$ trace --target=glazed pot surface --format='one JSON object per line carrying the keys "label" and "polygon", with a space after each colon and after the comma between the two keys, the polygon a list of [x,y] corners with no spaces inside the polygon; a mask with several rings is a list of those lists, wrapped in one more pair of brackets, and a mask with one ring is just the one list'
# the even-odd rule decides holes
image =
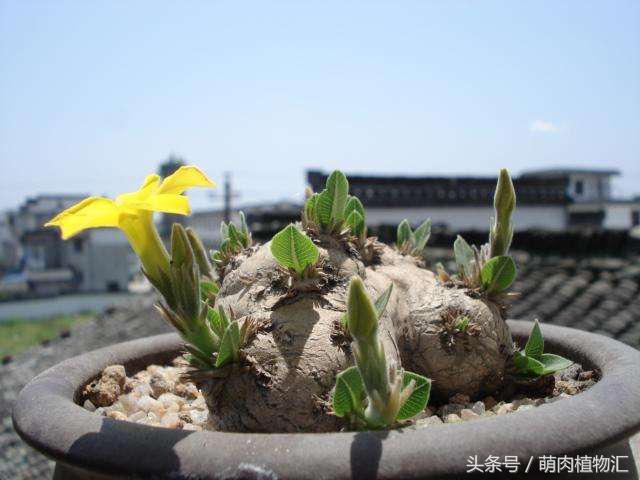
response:
{"label": "glazed pot surface", "polygon": [[[610,338],[564,327],[543,325],[547,351],[563,355],[589,368],[598,368],[602,374],[601,380],[588,390],[573,397],[525,411],[478,421],[381,432],[345,432],[318,434],[261,434],[174,430],[119,421],[99,416],[74,403],[84,385],[98,375],[107,365],[124,364],[130,374],[152,363],[168,363],[180,350],[182,343],[177,334],[168,334],[123,343],[84,354],[61,363],[37,376],[20,392],[13,414],[15,429],[25,441],[60,464],[55,478],[123,478],[263,478],[267,479],[370,478],[421,478],[458,477],[466,474],[469,457],[516,456],[522,461],[543,455],[576,455],[624,446],[620,442],[640,429],[640,352]],[[521,345],[532,327],[531,322],[508,321],[513,335]],[[630,459],[624,468],[634,468]]]}

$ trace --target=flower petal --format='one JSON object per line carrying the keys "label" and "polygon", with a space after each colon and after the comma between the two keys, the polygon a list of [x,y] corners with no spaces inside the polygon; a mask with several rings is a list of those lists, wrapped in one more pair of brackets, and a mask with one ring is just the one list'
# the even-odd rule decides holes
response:
{"label": "flower petal", "polygon": [[127,207],[136,209],[152,211],[185,215],[189,215],[191,211],[188,198],[186,196],[177,194],[156,194],[158,195],[153,195],[143,201],[132,203],[128,203]]}
{"label": "flower petal", "polygon": [[150,174],[145,179],[141,187],[136,191],[119,195],[116,199],[116,203],[119,205],[126,205],[130,203],[139,202],[145,200],[156,192],[160,183],[160,177],[156,174]]}
{"label": "flower petal", "polygon": [[63,240],[67,239],[80,232],[88,228],[101,227],[118,227],[119,222],[120,212],[114,201],[100,197],[89,197],[63,211],[44,225],[45,227],[56,226],[60,227]]}
{"label": "flower petal", "polygon": [[215,187],[215,183],[210,180],[197,166],[182,166],[171,175],[165,178],[162,182],[157,192],[159,194],[180,194],[190,187]]}

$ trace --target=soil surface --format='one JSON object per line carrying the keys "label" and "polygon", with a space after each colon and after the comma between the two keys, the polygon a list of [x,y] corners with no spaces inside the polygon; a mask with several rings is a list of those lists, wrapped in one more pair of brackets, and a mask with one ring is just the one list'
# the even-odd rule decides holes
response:
{"label": "soil surface", "polygon": [[[106,368],[100,377],[85,387],[84,407],[101,415],[114,419],[161,427],[191,430],[213,429],[204,397],[194,384],[182,376],[188,368],[185,359],[178,357],[168,366],[153,365],[128,377],[122,365],[113,365]],[[538,380],[513,382],[504,390],[498,394],[473,401],[469,396],[460,394],[454,395],[444,404],[431,404],[412,421],[400,426],[426,427],[433,425],[471,421],[519,412],[565,399],[577,394],[594,385],[598,378],[598,372],[584,369],[577,363],[564,370]]]}

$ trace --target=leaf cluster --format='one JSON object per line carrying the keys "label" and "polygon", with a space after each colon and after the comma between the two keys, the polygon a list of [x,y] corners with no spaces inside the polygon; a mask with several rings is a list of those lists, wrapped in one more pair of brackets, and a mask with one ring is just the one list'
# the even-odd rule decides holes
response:
{"label": "leaf cluster", "polygon": [[[480,290],[490,297],[502,294],[510,287],[515,280],[517,273],[516,265],[512,257],[506,255],[489,258],[489,245],[485,244],[479,249],[475,246],[470,246],[459,234],[454,243],[454,256],[458,271],[455,279],[470,288]],[[440,270],[438,274],[442,277]]]}
{"label": "leaf cluster", "polygon": [[238,228],[233,222],[221,222],[220,227],[220,245],[218,249],[211,252],[211,257],[218,270],[222,271],[224,268],[234,256],[253,244],[252,236],[247,224],[244,212],[239,211],[240,225]]}
{"label": "leaf cluster", "polygon": [[[362,377],[357,366],[351,366],[338,374],[332,400],[333,412],[336,416],[346,418],[354,427],[373,428],[383,428],[390,425],[382,425],[368,421],[365,412],[369,402]],[[425,409],[429,399],[431,386],[430,380],[423,376],[410,372],[403,371],[399,373],[402,379],[399,398],[401,405],[395,416],[394,423],[411,419]]]}
{"label": "leaf cluster", "polygon": [[165,320],[175,328],[186,342],[186,348],[189,352],[189,359],[192,366],[202,369],[218,368],[225,364],[239,360],[239,350],[244,345],[252,331],[252,322],[246,319],[241,327],[237,320],[226,315],[222,307],[215,310],[212,306],[220,286],[211,278],[211,266],[201,243],[193,231],[186,229],[179,224],[173,224],[171,241],[171,256],[169,273],[153,284],[163,296],[165,302],[156,306]]}
{"label": "leaf cluster", "polygon": [[240,352],[241,348],[249,342],[251,336],[255,331],[256,324],[249,317],[240,325],[232,309],[229,309],[229,315],[221,305],[216,309],[208,307],[207,312],[207,318],[210,328],[219,340],[219,347],[216,353],[214,367],[219,368],[230,363],[237,363],[241,360]]}
{"label": "leaf cluster", "polygon": [[539,377],[551,374],[569,367],[573,362],[558,355],[546,353],[544,353],[544,340],[539,323],[536,319],[524,349],[520,351],[516,351],[514,355],[514,364],[517,374],[526,377]]}
{"label": "leaf cluster", "polygon": [[341,234],[346,228],[356,237],[366,236],[365,217],[364,207],[357,197],[349,195],[349,184],[345,175],[340,171],[333,171],[327,179],[325,189],[318,193],[312,193],[305,202],[302,217],[304,227],[311,230],[326,234]]}
{"label": "leaf cluster", "polygon": [[392,291],[390,286],[373,305],[365,290],[362,281],[356,277],[350,282],[346,320],[349,331],[354,341],[352,346],[357,366],[351,367],[338,374],[332,400],[335,415],[348,418],[355,428],[384,428],[413,417],[425,408],[430,394],[430,380],[420,375],[410,372],[405,372],[394,365],[388,366],[383,346],[378,336],[378,324],[388,302]]}
{"label": "leaf cluster", "polygon": [[421,257],[424,249],[431,233],[431,219],[425,220],[414,232],[408,220],[404,219],[400,223],[397,228],[396,248],[403,254]]}

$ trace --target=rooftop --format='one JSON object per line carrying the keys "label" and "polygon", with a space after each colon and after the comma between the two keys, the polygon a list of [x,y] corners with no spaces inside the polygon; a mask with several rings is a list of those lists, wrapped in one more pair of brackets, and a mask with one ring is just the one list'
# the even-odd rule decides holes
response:
{"label": "rooftop", "polygon": [[[454,204],[461,205],[487,206],[492,204],[497,177],[463,176],[458,177],[424,176],[352,175],[348,174],[351,194],[359,197],[365,207],[406,207],[448,205]],[[564,205],[570,201],[567,195],[567,179],[562,177],[546,178],[532,176],[514,178],[514,185],[520,205],[532,204],[537,205],[546,204]],[[328,173],[311,169],[307,174],[308,182],[315,192],[324,188]]]}
{"label": "rooftop", "polygon": [[559,168],[525,170],[519,177],[524,178],[534,177],[541,178],[551,178],[566,177],[572,175],[588,175],[609,176],[620,175],[620,171],[616,169],[599,169],[577,168],[557,167]]}

